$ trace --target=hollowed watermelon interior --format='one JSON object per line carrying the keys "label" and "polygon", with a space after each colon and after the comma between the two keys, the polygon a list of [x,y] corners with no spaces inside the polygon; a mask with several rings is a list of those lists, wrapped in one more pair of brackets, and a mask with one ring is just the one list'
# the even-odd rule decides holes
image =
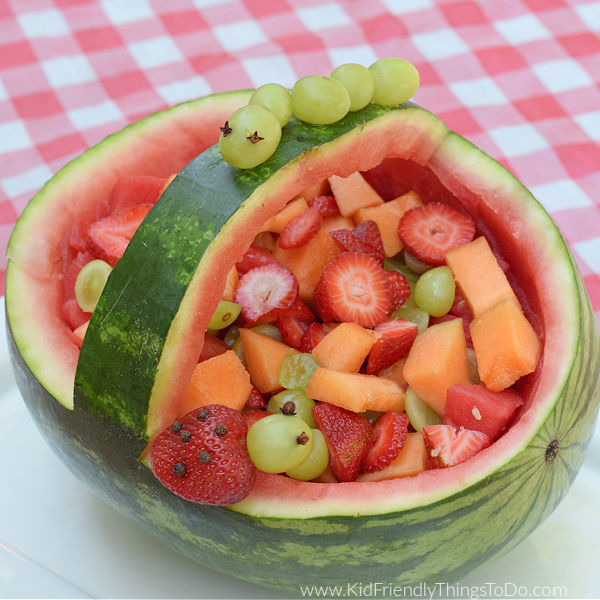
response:
{"label": "hollowed watermelon interior", "polygon": [[[334,174],[345,176],[359,169],[386,201],[414,188],[425,201],[440,200],[459,207],[474,216],[480,231],[511,265],[511,280],[527,314],[544,343],[544,355],[536,372],[521,383],[527,401],[516,424],[494,444],[464,464],[445,470],[425,472],[416,477],[372,483],[321,484],[300,482],[278,475],[260,474],[252,494],[233,509],[256,515],[274,517],[374,514],[422,505],[454,493],[486,476],[525,447],[557,399],[569,368],[577,338],[578,301],[573,292],[557,293],[560,289],[576,290],[571,260],[561,237],[545,212],[524,188],[499,165],[463,139],[447,131],[437,119],[423,110],[394,123],[383,117],[359,136],[342,137],[301,156],[293,169],[279,171],[264,184],[261,196],[254,194],[217,235],[198,268],[193,286],[205,285],[194,292],[193,304],[201,308],[191,334],[203,332],[224,288],[226,273],[242,256],[266,220],[306,187]],[[74,162],[67,173],[56,178],[28,209],[31,215],[9,248],[8,288],[13,296],[6,298],[13,327],[27,322],[27,315],[38,314],[34,331],[13,331],[21,353],[44,386],[67,407],[72,407],[72,385],[78,352],[63,320],[57,317],[62,297],[61,246],[75,215],[91,211],[105,199],[118,177],[127,174],[168,175],[179,170],[192,158],[217,139],[218,126],[248,96],[240,93],[205,106],[206,110],[183,109],[154,118],[163,120],[132,127],[130,138],[112,148],[110,142],[89,152],[104,152],[101,178],[86,170],[86,155]],[[198,356],[201,336],[192,334],[176,351],[172,364],[183,366],[166,402],[154,407],[154,427],[167,426],[176,411],[177,396],[184,389],[194,367],[188,356]],[[42,225],[52,227],[49,235],[34,241],[26,235]],[[261,202],[269,192],[269,203]]]}

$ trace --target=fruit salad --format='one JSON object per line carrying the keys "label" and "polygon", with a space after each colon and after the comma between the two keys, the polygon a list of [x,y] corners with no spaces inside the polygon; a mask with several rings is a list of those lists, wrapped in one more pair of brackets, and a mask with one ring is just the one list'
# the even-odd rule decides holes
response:
{"label": "fruit salad", "polygon": [[[359,170],[345,177],[333,175],[297,195],[265,223],[249,248],[229,273],[222,298],[209,323],[200,357],[179,406],[177,420],[153,439],[144,455],[157,478],[171,491],[191,501],[219,505],[237,503],[251,491],[257,470],[314,483],[366,482],[414,476],[428,469],[448,468],[464,462],[494,442],[510,426],[523,402],[517,382],[536,370],[542,345],[506,275],[509,265],[490,244],[471,216],[446,203],[424,202],[414,190],[385,202]],[[313,75],[298,79],[291,92],[276,83],[262,86],[220,128],[219,152],[224,160],[239,169],[255,168],[274,154],[290,116],[315,125],[329,125],[372,101],[389,106],[407,101],[419,87],[419,74],[409,62],[396,58],[378,60],[368,68],[354,64],[341,65],[328,77]],[[92,221],[75,221],[67,243],[63,313],[77,343],[81,344],[89,320],[106,281],[133,234],[170,180],[141,176],[119,180],[107,202],[113,211]]]}
{"label": "fruit salad", "polygon": [[[240,261],[230,271],[222,298],[211,319],[194,373],[181,403],[177,420],[150,442],[149,464],[160,481],[175,493],[191,501],[219,505],[235,503],[251,492],[257,470],[314,483],[366,482],[416,476],[424,470],[448,468],[464,462],[494,442],[509,428],[523,402],[518,390],[520,378],[532,373],[540,360],[541,343],[507,277],[508,264],[489,243],[470,216],[445,203],[423,203],[414,191],[385,202],[359,171],[347,177],[332,176],[291,199],[281,211],[266,222]],[[125,178],[116,185],[109,203],[119,209],[92,223],[75,223],[68,244],[72,252],[79,249],[66,273],[64,315],[79,344],[107,276],[142,219],[169,181],[142,176]]]}

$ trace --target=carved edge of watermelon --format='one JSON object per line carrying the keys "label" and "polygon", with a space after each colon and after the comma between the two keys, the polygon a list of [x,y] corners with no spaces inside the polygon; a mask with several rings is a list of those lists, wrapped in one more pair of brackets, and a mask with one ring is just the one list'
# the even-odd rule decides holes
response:
{"label": "carved edge of watermelon", "polygon": [[[7,247],[8,264],[6,274],[6,313],[20,352],[49,393],[67,408],[73,409],[73,380],[79,353],[56,320],[62,295],[60,268],[60,248],[76,214],[90,209],[100,196],[107,198],[112,186],[122,174],[158,175],[166,177],[180,170],[201,151],[216,142],[219,133],[218,126],[237,108],[246,103],[251,92],[244,90],[209,96],[174,106],[130,125],[106,138],[70,162],[51,178],[26,206],[13,231]],[[169,144],[169,153],[165,154],[160,140],[169,136],[177,136],[178,144]]]}
{"label": "carved edge of watermelon", "polygon": [[[599,389],[598,338],[591,308],[571,257],[553,224],[524,188],[490,159],[453,134],[448,134],[430,159],[430,166],[454,191],[464,188],[462,181],[469,180],[471,190],[461,189],[468,196],[475,189],[489,190],[491,180],[500,182],[494,189],[500,203],[489,206],[517,212],[510,225],[517,231],[536,232],[535,240],[526,242],[534,253],[529,260],[548,269],[544,272],[543,301],[547,303],[545,377],[535,397],[547,392],[545,403],[538,403],[523,422],[494,445],[495,452],[484,451],[464,468],[432,472],[408,482],[381,482],[370,484],[293,484],[282,477],[265,477],[240,510],[255,510],[288,518],[255,518],[236,512],[189,504],[166,491],[144,467],[130,460],[146,441],[129,428],[79,406],[70,412],[53,400],[24,361],[9,327],[9,344],[19,387],[39,426],[54,449],[78,476],[104,499],[183,554],[213,568],[253,582],[296,590],[299,584],[319,581],[332,584],[358,580],[414,583],[452,580],[508,550],[525,537],[549,514],[565,494],[580,465],[594,425]],[[560,451],[553,460],[547,460],[548,444],[559,439]],[[17,292],[27,294],[31,281],[12,287],[17,304]],[[526,203],[530,225],[525,227],[520,202]],[[328,513],[370,517],[356,518],[341,516],[305,518]],[[8,313],[10,327],[23,313]],[[31,303],[26,317],[36,314],[37,304]],[[33,263],[35,254],[25,254]],[[34,333],[43,335],[43,326]]]}

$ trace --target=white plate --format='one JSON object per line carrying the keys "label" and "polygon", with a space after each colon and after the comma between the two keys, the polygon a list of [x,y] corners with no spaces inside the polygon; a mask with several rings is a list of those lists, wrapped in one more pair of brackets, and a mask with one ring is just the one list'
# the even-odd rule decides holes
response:
{"label": "white plate", "polygon": [[[16,387],[9,361],[3,318],[0,318],[0,598],[266,598],[300,597],[262,588],[213,572],[173,552],[101,502],[75,479],[51,452],[33,424]],[[598,426],[583,467],[569,493],[554,514],[527,539],[508,554],[460,582],[441,582],[437,592],[443,597],[545,597],[600,598],[600,572],[597,565],[600,552],[600,428]],[[382,597],[381,590],[363,589],[363,596]],[[415,589],[414,594],[429,598],[428,591]],[[0,298],[0,314],[4,315],[4,298]],[[359,591],[348,590],[349,597]]]}

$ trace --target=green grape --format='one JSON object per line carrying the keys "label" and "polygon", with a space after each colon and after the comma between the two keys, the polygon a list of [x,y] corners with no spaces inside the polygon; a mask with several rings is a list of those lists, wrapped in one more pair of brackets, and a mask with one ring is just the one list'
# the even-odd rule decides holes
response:
{"label": "green grape", "polygon": [[277,414],[281,413],[285,402],[294,402],[294,413],[298,416],[312,428],[316,427],[312,414],[312,408],[315,404],[314,400],[308,398],[303,390],[299,389],[288,389],[274,395],[270,398],[267,407],[267,411]]}
{"label": "green grape", "polygon": [[313,443],[312,449],[309,455],[304,461],[294,468],[285,472],[288,476],[301,481],[309,481],[319,476],[325,470],[329,463],[329,454],[325,439],[321,431],[314,428],[312,429]]}
{"label": "green grape", "polygon": [[269,158],[276,150],[281,137],[281,128],[277,116],[266,108],[257,104],[250,104],[240,108],[232,115],[221,129],[221,133],[219,141],[219,149],[223,159],[234,167],[242,169],[254,168]]}
{"label": "green grape", "polygon": [[343,118],[347,113],[350,107],[350,97],[343,84],[332,77],[316,75],[309,75],[298,80],[292,90],[292,109],[295,116],[299,119],[311,124],[320,125],[333,123]]}
{"label": "green grape", "polygon": [[234,324],[229,327],[223,338],[225,342],[228,346],[232,347],[235,342],[239,339],[239,327]]}
{"label": "green grape", "polygon": [[349,111],[356,111],[363,108],[371,101],[374,90],[374,82],[371,72],[365,67],[359,64],[353,63],[347,63],[337,67],[331,74],[331,76],[341,82],[348,92],[350,99],[350,106]]}
{"label": "green grape", "polygon": [[310,427],[299,417],[280,414],[274,414],[263,418],[254,423],[248,431],[246,441],[250,458],[258,469],[271,473],[282,473],[294,468],[304,461],[310,454],[313,444],[313,435]]}
{"label": "green grape", "polygon": [[403,253],[405,262],[408,268],[415,274],[420,275],[433,268],[433,265],[427,263],[419,259],[406,249],[404,249]]}
{"label": "green grape", "polygon": [[442,417],[437,414],[434,410],[419,397],[413,389],[409,387],[406,391],[405,404],[405,411],[413,428],[418,431],[422,431],[424,426],[438,424],[442,424]]}
{"label": "green grape", "polygon": [[290,92],[286,88],[279,84],[275,83],[268,83],[256,89],[249,100],[249,104],[258,104],[272,111],[278,119],[281,127],[285,126],[291,117],[292,111],[292,104]]}
{"label": "green grape", "polygon": [[398,318],[412,321],[418,325],[418,332],[420,332],[427,328],[429,323],[429,313],[417,307],[407,306],[408,302],[403,306],[392,312],[390,316],[394,318]]}
{"label": "green grape", "polygon": [[383,58],[373,63],[369,67],[373,77],[375,87],[373,97],[373,102],[386,106],[396,105],[407,101],[415,94],[419,87],[420,83],[420,78],[417,69],[408,61],[398,58]]}
{"label": "green grape", "polygon": [[453,304],[455,295],[455,284],[453,275],[451,269],[446,266],[439,266],[428,271],[421,276],[415,286],[414,295],[417,306],[431,315],[437,317],[447,314]]}
{"label": "green grape", "polygon": [[304,389],[313,374],[319,366],[311,353],[298,353],[291,350],[283,360],[280,368],[279,381],[282,386],[287,389]]}
{"label": "green grape", "polygon": [[81,269],[77,276],[75,284],[75,296],[78,304],[82,311],[90,313],[93,312],[100,297],[107,280],[112,270],[111,266],[103,260],[97,259],[89,262]]}
{"label": "green grape", "polygon": [[242,342],[241,337],[238,332],[238,335],[232,343],[231,348],[236,354],[244,366],[246,365],[245,356]]}
{"label": "green grape", "polygon": [[266,323],[266,324],[257,325],[251,328],[254,331],[263,335],[270,337],[279,341],[282,341],[282,337],[279,328],[274,325]]}
{"label": "green grape", "polygon": [[213,330],[219,330],[229,326],[237,319],[241,311],[241,305],[225,300],[221,300],[214,312],[210,320],[207,328]]}

